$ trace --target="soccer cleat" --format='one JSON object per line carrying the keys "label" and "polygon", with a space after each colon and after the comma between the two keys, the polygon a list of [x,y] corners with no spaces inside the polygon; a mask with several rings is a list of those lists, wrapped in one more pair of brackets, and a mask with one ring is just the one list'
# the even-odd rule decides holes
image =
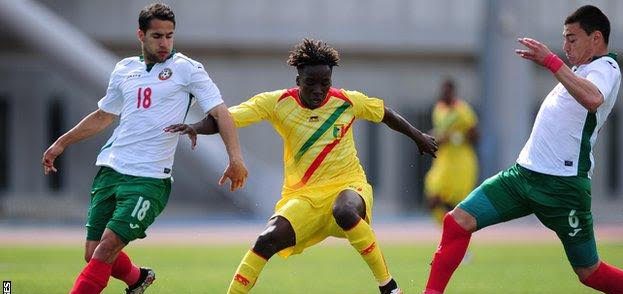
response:
{"label": "soccer cleat", "polygon": [[150,268],[146,268],[142,267],[140,269],[140,276],[138,281],[133,285],[126,289],[126,294],[141,294],[145,292],[146,288],[150,286],[154,281],[156,278],[155,272]]}
{"label": "soccer cleat", "polygon": [[381,294],[403,294],[403,292],[398,286],[394,279],[393,278],[390,282],[383,286],[380,286],[379,289]]}

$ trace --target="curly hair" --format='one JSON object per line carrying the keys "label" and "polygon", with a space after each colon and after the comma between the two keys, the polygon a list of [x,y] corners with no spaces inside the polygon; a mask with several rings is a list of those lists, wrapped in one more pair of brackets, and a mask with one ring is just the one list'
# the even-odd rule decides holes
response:
{"label": "curly hair", "polygon": [[328,65],[329,67],[338,66],[339,56],[337,51],[322,41],[305,38],[302,42],[296,45],[292,51],[291,51],[287,60],[287,64],[299,68],[309,65]]}
{"label": "curly hair", "polygon": [[162,3],[154,3],[147,6],[140,11],[138,21],[140,31],[146,32],[152,19],[157,19],[165,21],[171,21],[175,27],[176,22],[175,19],[175,15],[171,7],[166,4]]}

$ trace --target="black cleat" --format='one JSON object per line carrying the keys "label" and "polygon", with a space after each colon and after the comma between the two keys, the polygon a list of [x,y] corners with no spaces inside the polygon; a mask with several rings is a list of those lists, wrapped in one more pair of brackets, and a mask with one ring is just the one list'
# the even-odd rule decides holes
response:
{"label": "black cleat", "polygon": [[144,293],[147,288],[155,281],[156,277],[155,272],[151,268],[147,268],[141,267],[140,270],[140,275],[139,279],[135,284],[131,286],[126,289],[126,294],[140,294]]}
{"label": "black cleat", "polygon": [[383,286],[380,286],[379,289],[381,294],[403,294],[403,292],[398,286],[394,279],[392,278],[390,281],[390,282]]}

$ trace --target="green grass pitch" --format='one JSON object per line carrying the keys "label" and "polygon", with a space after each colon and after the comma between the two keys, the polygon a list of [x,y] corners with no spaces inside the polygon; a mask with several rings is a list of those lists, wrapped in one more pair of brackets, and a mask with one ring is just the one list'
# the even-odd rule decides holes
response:
{"label": "green grass pitch", "polygon": [[[530,244],[512,245],[475,243],[471,246],[472,260],[458,269],[446,293],[595,293],[578,282],[564,256],[561,244]],[[291,257],[286,260],[276,256],[268,263],[252,293],[347,293],[378,293],[372,276],[364,262],[348,245],[339,243],[314,246],[302,254]],[[152,266],[157,271],[157,280],[147,293],[225,293],[231,277],[240,259],[246,250],[246,246],[141,246],[137,244],[129,247],[127,251],[136,263]],[[50,293],[67,293],[79,271],[83,267],[81,243],[74,246],[0,246],[0,277],[4,280],[12,280],[13,294]],[[396,245],[386,244],[382,248],[392,273],[406,293],[422,293],[429,267],[428,263],[436,245]],[[599,248],[602,258],[619,267],[623,266],[623,244],[601,244]],[[112,278],[104,293],[123,293],[125,285]]]}

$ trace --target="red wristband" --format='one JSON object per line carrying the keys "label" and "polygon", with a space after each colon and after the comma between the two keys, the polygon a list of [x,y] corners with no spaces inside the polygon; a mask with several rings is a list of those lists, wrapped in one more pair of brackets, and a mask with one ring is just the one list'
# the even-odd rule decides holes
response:
{"label": "red wristband", "polygon": [[556,54],[552,53],[548,54],[543,61],[543,66],[544,66],[550,70],[554,74],[561,68],[564,63]]}

